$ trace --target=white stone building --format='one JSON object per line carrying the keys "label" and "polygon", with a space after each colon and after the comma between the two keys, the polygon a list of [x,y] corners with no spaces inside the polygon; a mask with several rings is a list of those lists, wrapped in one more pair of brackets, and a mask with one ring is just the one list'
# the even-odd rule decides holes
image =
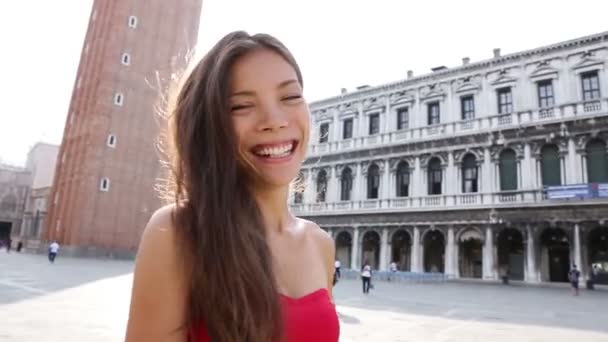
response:
{"label": "white stone building", "polygon": [[[507,271],[511,278],[531,282],[566,281],[570,265],[577,264],[586,277],[592,264],[608,272],[608,195],[608,142],[608,32],[598,34],[518,53],[502,56],[497,48],[492,59],[472,63],[465,57],[462,66],[451,68],[434,68],[432,73],[416,77],[409,73],[406,80],[374,87],[361,87],[357,90],[310,104],[313,120],[309,157],[304,164],[302,175],[306,189],[290,198],[293,213],[316,222],[336,239],[337,256],[345,267],[358,269],[366,259],[377,269],[384,270],[394,260],[401,270],[416,272],[442,272],[454,277],[494,280]],[[579,193],[576,198],[556,200],[547,197],[547,186],[565,193]],[[601,281],[608,281],[608,273],[600,273]]]}

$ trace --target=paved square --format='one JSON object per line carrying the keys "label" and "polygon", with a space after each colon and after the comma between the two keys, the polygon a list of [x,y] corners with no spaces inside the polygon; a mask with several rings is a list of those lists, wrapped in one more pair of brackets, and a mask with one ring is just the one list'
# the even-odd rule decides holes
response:
{"label": "paved square", "polygon": [[[466,342],[546,341],[557,342],[567,341],[608,342],[608,291],[582,291],[581,297],[572,297],[567,288],[546,288],[455,283],[433,284],[375,283],[375,289],[367,296],[362,295],[359,281],[342,280],[336,287],[335,294],[341,321],[341,341]],[[130,293],[132,262],[58,258],[57,263],[51,266],[44,256],[11,254],[0,251],[0,341],[23,342],[41,341],[48,342],[81,342],[121,341],[124,336]]]}

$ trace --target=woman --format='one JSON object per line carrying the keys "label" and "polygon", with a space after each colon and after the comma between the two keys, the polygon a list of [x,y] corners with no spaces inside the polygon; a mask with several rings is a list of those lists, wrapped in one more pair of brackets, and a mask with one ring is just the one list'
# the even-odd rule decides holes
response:
{"label": "woman", "polygon": [[372,269],[368,262],[366,261],[365,260],[363,268],[362,266],[361,276],[363,288],[363,293],[368,295],[371,285]]}
{"label": "woman", "polygon": [[303,83],[299,68],[289,51],[275,38],[263,34],[251,36],[244,32],[234,32],[221,39],[188,75],[169,113],[173,194],[173,204],[157,211],[150,220],[143,235],[136,262],[126,342],[183,341],[243,342],[300,341],[337,342],[339,333],[339,325],[331,293],[335,253],[333,240],[315,224],[292,216],[288,208],[289,185],[296,176],[305,157],[309,134],[310,113],[302,94]]}

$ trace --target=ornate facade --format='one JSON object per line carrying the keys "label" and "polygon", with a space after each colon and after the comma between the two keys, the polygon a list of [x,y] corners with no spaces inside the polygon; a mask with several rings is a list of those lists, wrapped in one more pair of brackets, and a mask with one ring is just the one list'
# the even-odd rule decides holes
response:
{"label": "ornate facade", "polygon": [[[577,264],[586,278],[592,265],[600,268],[600,281],[608,281],[608,123],[608,31],[574,40],[503,56],[497,51],[492,59],[474,63],[465,58],[461,67],[435,68],[433,73],[375,87],[368,87],[310,104],[314,126],[308,158],[301,171],[306,189],[290,199],[293,211],[299,216],[315,221],[335,238],[338,257],[345,266],[357,269],[365,259],[382,271],[394,260],[401,270],[417,272],[442,272],[454,277],[495,280],[504,274],[527,282],[566,281],[571,264]],[[564,199],[546,196],[548,187],[567,192],[573,189],[593,189],[595,195]]]}

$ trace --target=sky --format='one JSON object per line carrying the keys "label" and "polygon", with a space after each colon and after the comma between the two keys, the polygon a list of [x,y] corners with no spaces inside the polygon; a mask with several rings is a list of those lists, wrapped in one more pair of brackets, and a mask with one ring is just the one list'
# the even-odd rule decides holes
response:
{"label": "sky", "polygon": [[[462,57],[470,57],[472,62],[491,58],[493,48],[501,48],[503,54],[516,52],[608,30],[608,0],[512,0],[508,1],[398,0],[349,1],[337,0],[204,0],[196,55],[201,55],[226,33],[236,30],[245,30],[251,33],[265,32],[276,36],[293,52],[303,72],[305,95],[310,102],[339,94],[341,88],[352,90],[361,85],[377,85],[406,78],[407,70],[413,70],[415,75],[427,74],[432,67],[444,65],[450,67],[461,65]],[[38,141],[60,144],[84,37],[93,0],[20,0],[0,2],[0,163],[24,165],[28,150]]]}

